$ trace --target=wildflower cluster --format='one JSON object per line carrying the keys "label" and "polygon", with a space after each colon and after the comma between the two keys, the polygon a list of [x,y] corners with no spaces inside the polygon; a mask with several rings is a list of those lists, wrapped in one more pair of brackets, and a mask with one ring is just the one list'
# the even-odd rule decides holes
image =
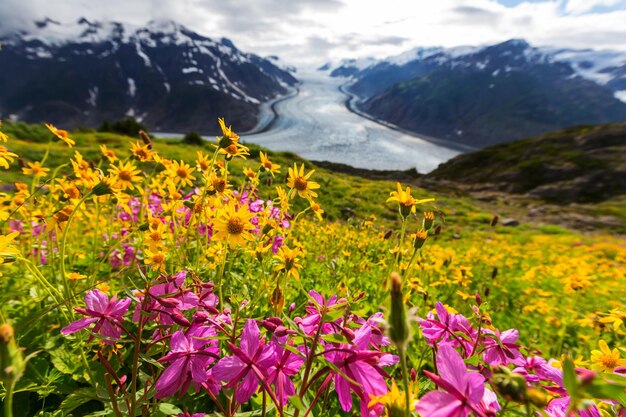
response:
{"label": "wildflower cluster", "polygon": [[[556,417],[625,415],[624,313],[626,248],[619,239],[504,233],[490,215],[471,213],[458,217],[465,207],[451,207],[448,201],[413,195],[422,192],[397,183],[386,203],[378,182],[379,219],[348,207],[330,207],[338,193],[325,198],[323,191],[342,179],[308,169],[306,164],[287,164],[280,156],[245,146],[234,130],[219,118],[221,134],[213,144],[198,151],[156,141],[144,132],[127,147],[110,134],[87,136],[99,144],[85,144],[85,137],[47,125],[50,141],[31,152],[15,151],[13,139],[1,133],[0,167],[17,179],[0,191],[0,287],[0,390],[7,417],[19,407],[12,396],[27,396],[46,413],[128,415],[256,415],[306,417],[310,415],[415,416],[430,417],[531,415]],[[340,193],[368,201],[362,181],[354,178]],[[324,213],[337,217],[338,212],[350,218],[345,222],[320,222]],[[390,226],[393,213],[398,213],[402,227]],[[472,229],[459,226],[459,218],[473,224]],[[70,159],[60,158],[71,147]]]}

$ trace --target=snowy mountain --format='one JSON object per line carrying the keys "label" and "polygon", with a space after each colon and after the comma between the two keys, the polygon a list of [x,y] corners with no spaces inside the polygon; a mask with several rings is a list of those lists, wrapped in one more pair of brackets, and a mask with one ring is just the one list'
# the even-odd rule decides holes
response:
{"label": "snowy mountain", "polygon": [[251,128],[256,124],[259,104],[287,92],[288,87],[298,82],[289,71],[279,66],[275,57],[268,59],[240,51],[227,39],[215,40],[200,35],[172,21],[152,21],[142,28],[116,22],[93,22],[83,18],[72,24],[62,24],[49,19],[35,23],[32,29],[6,35],[1,38],[0,65],[4,70],[0,73],[0,117],[35,122],[45,120],[67,128],[78,126],[95,126],[106,120],[133,117],[155,130],[184,132],[192,130],[203,132],[216,131],[216,117],[223,116],[241,131]]}
{"label": "snowy mountain", "polygon": [[578,50],[533,47],[523,40],[516,39],[487,47],[417,48],[400,55],[377,61],[355,71],[349,62],[332,70],[331,74],[349,76],[349,91],[360,97],[359,109],[375,117],[413,131],[479,147],[543,133],[572,125],[626,121],[626,53],[607,51]]}

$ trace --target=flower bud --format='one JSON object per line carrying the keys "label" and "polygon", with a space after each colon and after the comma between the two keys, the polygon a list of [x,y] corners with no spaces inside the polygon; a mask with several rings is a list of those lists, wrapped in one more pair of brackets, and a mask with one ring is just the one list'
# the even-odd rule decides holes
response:
{"label": "flower bud", "polygon": [[100,196],[107,195],[112,193],[112,190],[110,186],[107,181],[103,180],[97,184],[93,187],[91,191],[93,195]]}
{"label": "flower bud", "polygon": [[522,375],[513,373],[507,367],[499,366],[492,371],[494,372],[490,380],[490,382],[494,389],[507,400],[522,403],[526,402],[526,380]]}
{"label": "flower bud", "polygon": [[284,299],[283,292],[281,287],[277,285],[277,286],[272,293],[271,297],[270,298],[270,303],[274,308],[276,312],[278,312],[282,311],[284,304]]}
{"label": "flower bud", "polygon": [[179,325],[187,327],[191,325],[191,324],[188,319],[184,317],[181,313],[176,310],[173,311],[169,313],[169,314],[172,320]]}
{"label": "flower bud", "polygon": [[424,212],[423,227],[424,230],[429,230],[433,226],[435,217],[433,212]]}
{"label": "flower bud", "polygon": [[25,365],[21,349],[18,347],[14,338],[14,329],[10,324],[6,323],[0,325],[0,380],[4,385],[6,387],[17,382],[23,373]]}
{"label": "flower bud", "polygon": [[540,408],[545,408],[549,403],[552,397],[542,390],[535,388],[527,388],[526,393],[526,399],[532,404]]}
{"label": "flower bud", "polygon": [[177,307],[179,303],[176,299],[168,297],[159,297],[161,298],[156,298],[156,301],[163,306],[167,308],[173,308]]}
{"label": "flower bud", "polygon": [[410,328],[407,319],[402,290],[402,279],[397,273],[393,272],[390,277],[391,283],[391,302],[389,318],[389,336],[392,342],[400,349],[405,347],[410,338]]}
{"label": "flower bud", "polygon": [[427,238],[428,233],[426,230],[422,229],[422,230],[416,232],[414,236],[414,240],[413,245],[414,249],[420,249],[424,244]]}

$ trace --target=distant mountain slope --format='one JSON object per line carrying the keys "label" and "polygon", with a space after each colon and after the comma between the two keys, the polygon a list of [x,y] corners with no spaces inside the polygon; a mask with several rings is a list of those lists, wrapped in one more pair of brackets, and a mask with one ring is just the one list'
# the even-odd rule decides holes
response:
{"label": "distant mountain slope", "polygon": [[617,195],[626,194],[626,123],[608,125],[575,127],[535,137],[489,147],[476,152],[460,155],[441,165],[435,170],[425,176],[426,179],[451,181],[469,185],[478,190],[493,190],[517,193],[524,193],[547,200],[561,203],[602,201]]}
{"label": "distant mountain slope", "polygon": [[487,146],[578,124],[595,124],[626,120],[626,95],[626,53],[606,51],[581,51],[547,48],[535,48],[522,40],[513,40],[487,47],[419,48],[359,69],[346,63],[334,69],[331,74],[340,75],[347,73],[352,80],[348,90],[362,98],[358,108],[375,117],[415,132],[451,140],[478,147]]}
{"label": "distant mountain slope", "polygon": [[269,60],[238,50],[227,38],[216,41],[198,34],[172,21],[153,21],[144,27],[133,27],[115,22],[92,22],[82,18],[74,25],[62,25],[49,19],[38,23],[32,31],[15,33],[0,39],[3,47],[0,51],[0,116],[32,122],[46,120],[67,128],[83,125],[94,126],[104,121],[133,116],[152,129],[164,131],[216,131],[216,116],[223,116],[242,131],[255,126],[259,104],[287,91],[287,87],[297,82],[293,75],[276,64],[275,59]]}

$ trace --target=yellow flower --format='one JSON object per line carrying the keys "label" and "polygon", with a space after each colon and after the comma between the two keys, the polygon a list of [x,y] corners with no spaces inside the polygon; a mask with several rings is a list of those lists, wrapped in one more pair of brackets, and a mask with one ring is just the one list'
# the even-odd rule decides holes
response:
{"label": "yellow flower", "polygon": [[67,131],[58,129],[54,126],[50,124],[45,124],[45,125],[56,137],[64,142],[71,148],[74,144],[75,146],[75,141],[70,138]]}
{"label": "yellow flower", "polygon": [[150,266],[154,270],[165,271],[165,265],[167,250],[164,248],[156,248],[152,250],[150,249],[145,249],[144,254],[144,263]]}
{"label": "yellow flower", "polygon": [[74,281],[86,278],[86,275],[81,274],[77,272],[72,272],[68,274],[67,273],[67,278],[72,281]]}
{"label": "yellow flower", "polygon": [[141,177],[138,175],[141,171],[136,168],[131,162],[125,162],[127,163],[120,162],[118,166],[113,166],[108,170],[113,181],[115,186],[119,187],[123,190],[129,189],[134,191],[134,187],[133,183],[141,181]]}
{"label": "yellow flower", "polygon": [[612,324],[615,331],[619,330],[626,320],[626,312],[619,309],[612,309],[607,315],[606,317],[602,317],[599,321],[602,323]]}
{"label": "yellow flower", "polygon": [[226,154],[228,158],[239,156],[246,160],[245,155],[248,155],[248,148],[243,145],[239,143],[239,136],[233,132],[231,127],[226,127],[225,123],[223,118],[217,118],[222,131],[222,137],[217,137],[218,145],[216,145],[219,149],[219,154]]}
{"label": "yellow flower", "polygon": [[143,162],[148,162],[152,160],[155,154],[155,152],[151,149],[151,145],[146,144],[142,146],[139,141],[131,145],[131,154]]}
{"label": "yellow flower", "polygon": [[322,215],[324,212],[324,211],[318,203],[312,200],[310,200],[310,207],[320,221],[322,220]]}
{"label": "yellow flower", "polygon": [[51,169],[42,166],[39,161],[35,161],[37,162],[28,162],[27,165],[29,167],[23,167],[22,170],[24,174],[28,175],[32,175],[36,177],[45,177]]}
{"label": "yellow flower", "polygon": [[154,219],[159,221],[154,223],[156,227],[150,227],[150,230],[144,234],[144,242],[148,245],[150,249],[155,250],[161,243],[164,238],[165,233],[166,229],[165,225],[157,218]]}
{"label": "yellow flower", "polygon": [[[406,401],[404,392],[400,391],[394,380],[390,389],[386,394],[380,396],[370,395],[370,401],[367,407],[372,407],[379,404],[385,406],[385,417],[405,417]],[[418,389],[417,385],[410,381],[409,386],[409,404],[411,409],[414,409],[417,399]]]}
{"label": "yellow flower", "polygon": [[619,350],[616,348],[611,351],[607,344],[604,340],[599,340],[599,346],[600,350],[592,350],[591,355],[591,359],[592,367],[600,372],[613,372],[614,369],[619,366],[626,366],[626,359],[621,359]]}
{"label": "yellow flower", "polygon": [[230,194],[228,189],[230,186],[227,181],[226,178],[218,176],[214,171],[209,176],[207,180],[208,186],[209,191],[213,191],[219,195]]}
{"label": "yellow flower", "polygon": [[251,231],[256,227],[251,223],[251,219],[256,215],[245,208],[247,206],[236,208],[235,204],[230,204],[220,209],[214,222],[215,240],[228,242],[231,249],[236,246],[245,245],[246,241],[252,239]]}
{"label": "yellow flower", "polygon": [[197,153],[196,166],[197,170],[201,172],[205,172],[209,170],[211,167],[211,161],[202,151],[198,151]]}
{"label": "yellow flower", "polygon": [[218,122],[221,128],[223,137],[225,137],[233,141],[238,141],[239,137],[237,134],[232,131],[232,126],[226,127],[225,123],[224,118],[218,118]]}
{"label": "yellow flower", "polygon": [[76,150],[74,159],[71,161],[75,175],[82,180],[85,186],[90,187],[95,183],[97,179],[97,175],[91,168],[89,163],[83,159],[82,155]]}
{"label": "yellow flower", "polygon": [[260,154],[261,165],[264,170],[271,173],[272,177],[274,174],[279,172],[280,165],[275,164],[271,162],[269,158],[268,159],[267,154],[261,151]]}
{"label": "yellow flower", "polygon": [[57,227],[61,230],[63,229],[63,224],[68,221],[74,210],[74,206],[68,205],[53,214],[49,221],[48,225],[51,230]]}
{"label": "yellow flower", "polygon": [[416,205],[428,202],[434,201],[434,198],[425,199],[419,200],[414,199],[411,195],[411,191],[409,185],[404,192],[400,183],[397,183],[397,191],[390,192],[391,196],[386,202],[392,202],[394,201],[398,203],[402,217],[407,217],[410,213],[414,213]]}
{"label": "yellow flower", "polygon": [[0,235],[0,264],[5,263],[5,259],[10,259],[15,255],[19,253],[19,252],[12,244],[14,240],[19,234],[19,232],[13,232],[5,236]]}
{"label": "yellow flower", "polygon": [[300,197],[309,199],[317,197],[317,194],[312,190],[321,188],[319,184],[308,180],[316,170],[312,170],[305,175],[304,170],[305,168],[303,163],[299,170],[297,166],[294,162],[294,167],[288,169],[289,176],[286,184],[291,188],[290,195],[292,199],[296,192]]}
{"label": "yellow flower", "polygon": [[2,146],[0,146],[0,167],[4,167],[5,169],[9,169],[9,164],[12,163],[17,156],[17,154],[10,152],[6,147]]}
{"label": "yellow flower", "polygon": [[176,184],[180,184],[181,187],[192,186],[193,182],[196,178],[192,175],[193,171],[192,167],[181,160],[180,162],[174,160],[168,169],[170,176]]}
{"label": "yellow flower", "polygon": [[106,145],[101,145],[100,148],[101,153],[107,158],[110,163],[112,163],[118,160],[116,153],[114,151],[107,148]]}
{"label": "yellow flower", "polygon": [[280,206],[282,211],[286,213],[287,212],[288,212],[290,208],[288,195],[285,191],[282,186],[277,186],[276,189],[278,196]]}
{"label": "yellow flower", "polygon": [[[8,140],[8,136],[4,133],[0,131],[0,141],[5,142],[9,141]],[[2,123],[0,120],[0,128],[2,127]]]}
{"label": "yellow flower", "polygon": [[274,271],[280,271],[285,273],[287,278],[290,275],[299,280],[300,278],[299,270],[303,267],[299,264],[299,260],[298,256],[302,254],[301,249],[297,247],[293,249],[291,249],[286,246],[281,246],[278,251],[274,258],[279,261],[279,264],[275,267]]}

